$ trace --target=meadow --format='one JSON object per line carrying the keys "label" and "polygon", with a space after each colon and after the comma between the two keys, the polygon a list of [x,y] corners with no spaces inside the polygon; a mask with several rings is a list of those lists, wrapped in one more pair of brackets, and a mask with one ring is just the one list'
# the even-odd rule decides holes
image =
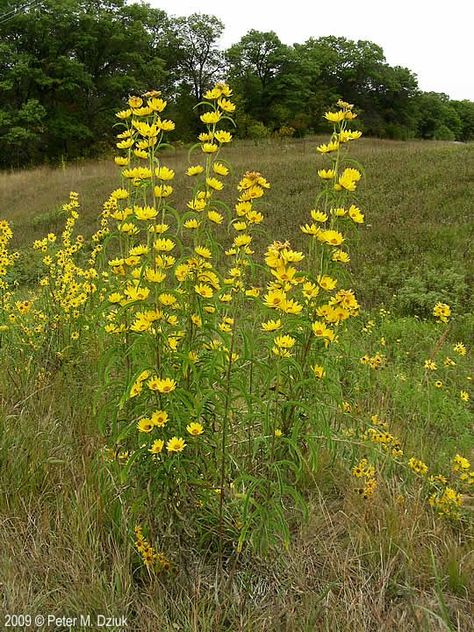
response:
{"label": "meadow", "polygon": [[[235,631],[468,630],[472,624],[473,557],[472,552],[472,350],[474,343],[473,253],[474,147],[471,143],[381,141],[362,138],[351,144],[351,157],[362,165],[356,200],[365,217],[351,234],[350,261],[341,278],[360,302],[336,341],[317,348],[324,366],[313,369],[315,386],[308,380],[304,327],[318,329],[291,312],[286,333],[261,361],[251,350],[266,348],[255,319],[241,339],[234,335],[234,323],[253,310],[243,303],[208,327],[213,337],[219,326],[224,343],[204,346],[204,368],[194,372],[187,348],[182,377],[188,390],[216,390],[217,396],[187,401],[184,387],[169,415],[186,412],[190,455],[176,442],[166,449],[185,465],[168,468],[160,438],[150,448],[163,470],[158,474],[137,456],[138,472],[122,462],[143,449],[119,416],[125,411],[139,424],[148,420],[137,403],[143,381],[131,367],[152,348],[158,367],[172,367],[180,336],[168,335],[170,353],[127,340],[120,344],[97,332],[106,322],[120,334],[121,310],[108,320],[90,300],[79,329],[54,314],[38,348],[25,331],[8,341],[11,318],[0,332],[1,371],[0,392],[0,613],[126,615],[129,630]],[[97,229],[104,201],[120,186],[120,171],[111,159],[0,173],[0,218],[8,221],[13,229],[12,247],[19,252],[8,280],[18,305],[33,300],[45,266],[30,246],[52,233],[60,235],[75,206],[62,210],[71,190],[79,193],[80,209],[76,227],[88,241]],[[264,215],[265,232],[256,230],[251,246],[260,254],[275,240],[291,240],[292,253],[304,250],[308,237],[302,232],[321,186],[316,172],[325,165],[315,149],[328,138],[234,143],[222,151],[232,168],[216,209],[231,209],[238,181],[244,193],[250,187],[241,176],[249,170],[263,174],[258,210]],[[163,149],[160,162],[176,172],[172,204],[182,215],[196,191],[184,173],[190,164],[188,148]],[[263,282],[264,262],[247,263],[238,251],[234,268],[250,269],[256,284]],[[229,228],[217,221],[210,251],[229,241]],[[240,341],[244,365],[233,382],[233,352]],[[432,313],[436,304],[450,305],[451,316],[444,321]],[[212,425],[214,435],[202,454],[196,444]],[[124,291],[106,284],[102,298]],[[213,489],[196,492],[208,480],[218,480]],[[163,391],[151,384],[163,409]],[[458,490],[448,501],[443,486]],[[271,266],[280,284],[281,266]],[[145,551],[160,551],[150,563]],[[289,250],[279,246],[267,259]],[[291,349],[303,346],[293,363]],[[112,256],[119,255],[118,245],[111,243]],[[189,413],[199,403],[200,415]],[[117,387],[120,370],[126,377]]]}

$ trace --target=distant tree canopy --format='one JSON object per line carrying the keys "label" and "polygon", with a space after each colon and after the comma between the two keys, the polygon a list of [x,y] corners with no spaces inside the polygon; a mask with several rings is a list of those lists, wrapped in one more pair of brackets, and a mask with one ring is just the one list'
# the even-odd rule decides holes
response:
{"label": "distant tree canopy", "polygon": [[182,139],[189,140],[195,134],[198,122],[194,108],[205,90],[216,80],[226,80],[231,84],[239,107],[239,135],[264,135],[281,128],[293,128],[297,135],[320,130],[322,113],[341,97],[354,103],[361,112],[366,134],[388,138],[419,138],[469,141],[474,139],[474,102],[452,101],[444,94],[424,93],[419,90],[416,77],[409,69],[387,64],[381,47],[369,41],[352,41],[342,37],[322,37],[291,46],[283,44],[276,33],[251,30],[225,52],[218,45],[225,26],[216,17],[202,14],[176,18],[146,4],[129,3],[125,0],[0,0],[0,167],[21,166],[47,161],[97,155],[110,144],[115,112],[127,94],[158,88],[168,99]]}

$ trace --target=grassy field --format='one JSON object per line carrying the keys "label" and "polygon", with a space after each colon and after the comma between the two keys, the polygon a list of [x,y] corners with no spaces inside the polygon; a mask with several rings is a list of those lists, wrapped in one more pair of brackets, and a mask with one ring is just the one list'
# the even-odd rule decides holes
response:
{"label": "grassy field", "polygon": [[[465,496],[467,516],[459,521],[440,518],[426,506],[421,487],[401,481],[400,473],[385,461],[378,493],[367,502],[352,489],[350,474],[335,462],[331,447],[321,447],[318,464],[305,482],[309,508],[308,520],[294,519],[289,551],[245,558],[238,568],[224,569],[224,586],[217,581],[214,566],[190,547],[171,574],[149,578],[140,573],[117,487],[101,465],[100,451],[105,443],[97,425],[97,349],[85,350],[86,363],[70,364],[31,379],[27,356],[21,365],[2,357],[0,381],[0,617],[7,613],[127,616],[127,630],[184,632],[271,631],[466,631],[472,628],[474,561],[472,543],[472,493]],[[358,190],[358,201],[367,218],[351,251],[350,278],[364,309],[349,337],[340,340],[342,368],[335,379],[352,407],[345,415],[333,415],[340,427],[352,430],[362,416],[378,411],[389,423],[390,431],[402,440],[405,451],[429,462],[431,471],[446,471],[456,452],[473,459],[472,350],[474,346],[473,250],[474,224],[474,145],[360,140],[352,155],[364,165],[365,176]],[[116,166],[106,160],[0,174],[0,217],[13,223],[15,247],[22,252],[32,241],[63,227],[61,208],[71,190],[79,192],[82,211],[80,227],[87,236],[93,232],[105,198],[119,184]],[[266,144],[236,143],[225,155],[234,168],[234,183],[248,168],[260,171],[272,183],[264,204],[269,239],[289,238],[296,248],[304,241],[299,229],[314,206],[316,170],[320,162],[314,151],[317,139]],[[461,341],[468,348],[467,356],[457,358],[457,373],[442,373],[443,388],[427,390],[423,361]],[[456,315],[444,339],[431,316],[434,303],[448,302]],[[26,254],[20,257],[17,281],[26,293],[39,274],[34,261]],[[354,359],[382,348],[388,359],[385,369],[373,375]],[[181,174],[189,163],[186,149],[166,153],[166,164]],[[189,184],[178,174],[174,205],[183,210],[189,197]],[[471,392],[471,403],[458,401],[461,389]],[[55,630],[69,630],[65,624],[56,624]]]}
{"label": "grassy field", "polygon": [[[369,219],[361,232],[360,247],[354,250],[352,270],[355,283],[367,306],[393,305],[400,314],[428,316],[433,297],[448,299],[464,312],[473,312],[474,253],[472,244],[474,235],[474,188],[471,175],[474,170],[474,148],[472,144],[377,141],[365,139],[356,144],[354,157],[365,166],[367,181],[360,187],[359,200]],[[25,244],[42,236],[45,231],[61,226],[60,208],[71,190],[79,192],[82,206],[84,231],[92,232],[104,201],[112,189],[118,186],[117,169],[111,160],[74,164],[55,169],[44,167],[29,171],[0,174],[0,210],[3,218],[13,221],[18,239]],[[297,142],[254,145],[242,142],[228,149],[227,157],[234,167],[236,179],[249,168],[262,172],[273,186],[266,198],[269,230],[276,235],[281,229],[296,245],[304,240],[297,227],[307,220],[308,210],[314,206],[316,165],[323,162],[316,160],[314,151],[318,138]],[[188,164],[187,150],[179,149],[166,155],[166,163],[181,175]],[[190,186],[182,174],[177,183],[175,201],[177,208],[185,209]]]}

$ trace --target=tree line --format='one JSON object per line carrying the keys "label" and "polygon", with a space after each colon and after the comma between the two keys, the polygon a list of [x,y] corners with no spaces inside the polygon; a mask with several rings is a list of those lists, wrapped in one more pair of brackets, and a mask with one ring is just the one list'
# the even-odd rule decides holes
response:
{"label": "tree line", "polygon": [[129,3],[125,0],[0,0],[0,167],[22,166],[48,161],[99,155],[110,146],[114,112],[123,105],[124,95],[156,88],[171,102],[170,114],[177,123],[176,140],[191,141],[199,127],[195,107],[208,87],[216,81],[225,80],[232,86],[238,107],[237,134],[242,137],[261,138],[273,133],[300,135],[320,131],[322,113],[339,98],[355,103],[362,116],[364,133],[381,138],[402,139],[415,138],[468,141],[474,139],[474,102],[450,100],[446,94],[420,91],[415,75],[407,68],[389,65],[380,46],[368,41],[354,41],[341,37],[310,38],[302,44],[285,45],[274,32],[250,31],[225,51],[218,47],[225,26],[216,16],[194,14],[188,17],[173,17],[144,3]]}

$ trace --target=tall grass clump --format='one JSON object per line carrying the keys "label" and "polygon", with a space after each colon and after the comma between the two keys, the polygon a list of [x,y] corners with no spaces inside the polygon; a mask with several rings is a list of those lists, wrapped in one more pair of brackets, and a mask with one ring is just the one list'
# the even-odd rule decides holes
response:
{"label": "tall grass clump", "polygon": [[[344,421],[352,406],[344,400],[344,365],[355,361],[348,346],[340,344],[348,321],[359,316],[360,307],[349,280],[350,242],[365,218],[355,199],[363,169],[350,157],[348,149],[362,134],[349,126],[356,117],[352,105],[339,100],[338,109],[325,115],[334,128],[329,141],[316,149],[328,161],[317,172],[321,185],[306,223],[299,228],[308,237],[306,252],[294,250],[285,235],[257,253],[253,244],[265,241],[265,195],[270,186],[264,175],[249,170],[240,176],[233,206],[227,182],[233,169],[222,156],[231,140],[234,108],[228,86],[217,85],[200,105],[205,129],[189,153],[190,196],[184,213],[172,206],[174,171],[165,164],[166,133],[175,126],[161,115],[167,106],[158,93],[128,99],[128,108],[117,114],[124,128],[118,136],[116,163],[121,167],[122,183],[106,202],[103,217],[110,225],[106,251],[112,253],[104,279],[108,303],[105,328],[110,337],[106,364],[108,399],[101,422],[109,440],[106,455],[111,475],[120,482],[130,524],[137,522],[136,545],[147,567],[170,565],[162,549],[175,557],[188,547],[215,552],[221,561],[234,554],[289,545],[292,528],[307,512],[307,492],[323,459],[348,461],[365,499],[373,495],[378,485],[377,458],[392,459],[402,470],[424,476],[424,462],[404,453],[400,441],[374,411],[367,427],[347,428]],[[461,493],[450,488],[432,491],[430,503],[456,513],[461,503]],[[385,364],[382,352],[360,358],[371,372]],[[143,537],[144,528],[159,545],[160,553]],[[354,460],[362,445],[365,457]]]}

